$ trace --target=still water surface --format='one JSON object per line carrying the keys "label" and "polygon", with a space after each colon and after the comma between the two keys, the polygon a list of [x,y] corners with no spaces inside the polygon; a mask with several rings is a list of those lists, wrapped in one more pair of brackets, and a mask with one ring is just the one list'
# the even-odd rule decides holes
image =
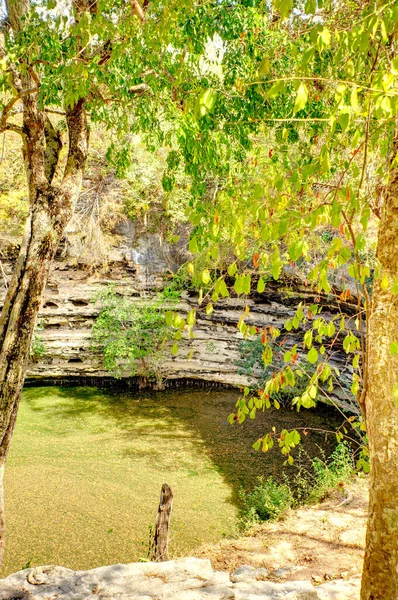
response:
{"label": "still water surface", "polygon": [[[135,561],[146,557],[150,528],[155,520],[161,484],[167,483],[174,489],[175,498],[171,526],[171,554],[175,556],[187,554],[205,542],[214,542],[235,532],[240,488],[251,484],[258,474],[280,476],[283,459],[277,451],[272,454],[259,453],[250,448],[253,442],[272,427],[311,426],[324,429],[334,417],[329,411],[296,413],[286,410],[268,412],[241,426],[227,424],[227,416],[232,411],[237,398],[236,391],[176,390],[154,393],[128,393],[104,391],[88,387],[62,388],[56,386],[24,389],[14,438],[6,470],[7,551],[1,575],[21,569],[27,565],[58,564],[72,568],[86,569],[103,564]],[[318,454],[318,444],[330,452],[332,441],[326,443],[324,434],[310,434],[306,439],[308,452]]]}

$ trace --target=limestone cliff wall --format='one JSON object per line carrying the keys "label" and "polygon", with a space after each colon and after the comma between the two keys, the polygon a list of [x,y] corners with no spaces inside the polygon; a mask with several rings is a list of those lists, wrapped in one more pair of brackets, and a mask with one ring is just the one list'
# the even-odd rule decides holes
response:
{"label": "limestone cliff wall", "polygon": [[[104,381],[110,374],[105,371],[99,356],[94,353],[90,347],[91,328],[101,306],[92,301],[97,291],[114,281],[120,292],[140,302],[162,284],[160,269],[168,270],[167,259],[158,259],[155,271],[143,262],[133,262],[131,253],[119,251],[108,264],[99,271],[94,272],[73,258],[59,256],[54,262],[42,303],[38,321],[44,328],[38,333],[45,346],[45,355],[30,363],[27,375],[29,381],[49,380],[54,382],[74,378],[98,378]],[[204,310],[198,310],[194,339],[182,341],[177,357],[168,354],[162,366],[163,374],[168,382],[183,379],[198,380],[212,384],[234,385],[239,386],[249,384],[253,380],[240,372],[239,364],[241,357],[238,344],[243,339],[236,326],[246,303],[240,298],[228,298],[219,302],[211,316],[207,316]],[[300,300],[313,301],[313,294],[306,288],[297,284],[294,294],[275,283],[267,286],[263,294],[257,294],[248,301],[250,312],[247,322],[260,328],[273,326],[282,330],[282,338],[286,338],[286,348],[301,340],[301,335],[294,332],[283,332],[283,325],[286,319],[293,316]],[[342,372],[346,388],[351,375],[345,354],[337,343],[333,360]],[[176,307],[183,315],[193,307],[198,307],[197,297],[184,292]],[[4,272],[0,285],[0,302],[5,296],[7,279],[12,275],[13,260],[2,261]],[[328,319],[333,317],[335,309],[327,304],[327,298],[323,298],[323,316]],[[336,389],[334,395],[343,401],[347,395],[346,390]],[[192,360],[187,360],[187,353],[193,350]]]}

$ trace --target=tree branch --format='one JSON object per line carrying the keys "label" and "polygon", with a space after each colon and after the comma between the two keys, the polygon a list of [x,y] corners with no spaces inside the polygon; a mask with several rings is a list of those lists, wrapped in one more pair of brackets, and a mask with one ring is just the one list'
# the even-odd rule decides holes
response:
{"label": "tree branch", "polygon": [[8,130],[13,131],[19,134],[23,134],[22,128],[15,124],[6,122],[14,105],[25,96],[38,91],[38,88],[33,88],[24,91],[13,97],[5,106],[2,112],[0,120],[0,133]]}
{"label": "tree branch", "polygon": [[25,136],[23,129],[19,126],[13,123],[5,123],[4,126],[0,127],[0,133],[4,133],[6,131],[11,131],[20,135],[23,137]]}
{"label": "tree branch", "polygon": [[52,182],[58,163],[60,152],[62,148],[62,142],[60,132],[54,128],[47,114],[45,117],[45,137],[46,141],[45,162],[45,173],[49,183]]}
{"label": "tree branch", "polygon": [[72,216],[73,205],[80,191],[81,184],[88,151],[88,147],[89,133],[85,108],[85,99],[81,98],[73,107],[68,108],[66,118],[69,136],[69,150],[63,178],[60,188],[61,193],[65,199],[60,207],[54,207],[54,210],[59,213],[60,220],[62,220],[62,212],[71,213],[67,220]]}
{"label": "tree branch", "polygon": [[142,23],[144,23],[146,19],[145,18],[145,14],[141,6],[138,1],[139,0],[130,0],[131,7],[133,12],[138,18],[141,22]]}
{"label": "tree branch", "polygon": [[144,83],[142,83],[131,87],[128,91],[131,94],[136,95],[134,94],[140,95],[146,92],[150,89],[148,85]]}

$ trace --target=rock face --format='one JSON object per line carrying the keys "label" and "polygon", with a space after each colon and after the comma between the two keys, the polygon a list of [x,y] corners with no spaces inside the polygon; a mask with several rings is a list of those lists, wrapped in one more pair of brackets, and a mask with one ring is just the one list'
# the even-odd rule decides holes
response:
{"label": "rock face", "polygon": [[[27,375],[28,382],[61,383],[66,381],[80,383],[111,383],[111,375],[104,370],[100,357],[89,345],[92,325],[100,310],[100,304],[92,302],[95,294],[110,283],[116,284],[119,292],[139,302],[143,302],[161,286],[166,272],[175,269],[177,257],[161,244],[146,237],[135,242],[135,250],[130,246],[126,235],[123,245],[110,256],[108,265],[99,273],[90,271],[86,265],[78,264],[76,256],[63,256],[62,251],[54,262],[39,315],[38,322],[42,329],[39,334],[45,350],[45,354],[31,361]],[[242,337],[236,327],[247,303],[251,310],[246,322],[259,328],[274,326],[282,331],[281,340],[286,338],[285,344],[280,350],[281,355],[294,344],[301,341],[301,334],[293,331],[287,332],[282,329],[286,319],[293,316],[301,299],[312,303],[315,295],[302,285],[298,285],[294,295],[279,282],[269,283],[263,294],[258,294],[248,300],[230,297],[218,302],[211,316],[207,316],[203,308],[198,310],[194,339],[182,340],[177,356],[167,355],[161,368],[167,385],[180,380],[218,385],[242,386],[253,382],[253,373],[243,372],[239,364],[242,360],[242,352],[239,347]],[[341,340],[334,345],[334,362],[341,372],[341,379],[349,389],[351,375],[345,354],[341,350]],[[172,308],[185,315],[192,307],[198,308],[198,298],[185,292],[178,303]],[[12,275],[13,260],[2,261],[4,276],[0,281],[0,302],[4,299],[6,279]],[[327,319],[332,319],[334,307],[328,307],[328,300],[325,296],[321,300],[324,305],[322,315]],[[334,393],[343,404],[347,393],[336,388]],[[188,361],[186,356],[192,351],[192,359]],[[156,268],[149,268],[152,263]]]}
{"label": "rock face", "polygon": [[264,569],[239,569],[239,573],[231,576],[226,572],[214,571],[208,559],[188,558],[159,563],[141,563],[121,564],[97,568],[89,571],[74,571],[61,567],[49,566],[23,570],[0,581],[0,600],[11,600],[15,598],[29,600],[49,599],[70,600],[88,600],[88,598],[103,600],[259,600],[283,599],[288,600],[359,600],[359,579],[331,581],[315,587],[308,581],[273,582],[265,580]]}

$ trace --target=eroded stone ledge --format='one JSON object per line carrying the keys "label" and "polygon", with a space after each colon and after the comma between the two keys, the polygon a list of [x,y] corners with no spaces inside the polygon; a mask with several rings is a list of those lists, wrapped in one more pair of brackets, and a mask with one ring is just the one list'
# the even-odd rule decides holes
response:
{"label": "eroded stone ledge", "polygon": [[232,574],[220,571],[214,571],[209,559],[186,558],[160,563],[140,563],[120,564],[102,567],[87,571],[75,571],[62,567],[49,566],[23,570],[0,581],[0,600],[22,599],[27,600],[137,600],[272,600],[276,599],[295,600],[359,600],[359,579],[329,581],[316,587],[309,581],[294,581],[278,582],[266,580],[266,569],[257,569],[243,566]]}

